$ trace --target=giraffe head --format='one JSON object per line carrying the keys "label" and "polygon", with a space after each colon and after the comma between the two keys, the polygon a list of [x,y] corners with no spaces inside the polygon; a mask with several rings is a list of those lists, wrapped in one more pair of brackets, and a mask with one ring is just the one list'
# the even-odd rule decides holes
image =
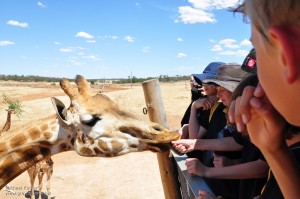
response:
{"label": "giraffe head", "polygon": [[105,95],[101,94],[92,95],[89,83],[81,76],[77,76],[76,79],[77,88],[73,87],[66,79],[61,80],[60,85],[63,90],[70,98],[70,105],[68,110],[62,102],[55,98],[51,98],[53,103],[61,126],[74,134],[75,139],[74,143],[75,151],[81,155],[88,156],[116,156],[131,152],[149,150],[155,152],[160,152],[168,150],[168,144],[172,141],[178,139],[180,135],[176,132],[171,132],[158,124],[147,121],[143,121],[129,113],[119,109],[115,103]]}

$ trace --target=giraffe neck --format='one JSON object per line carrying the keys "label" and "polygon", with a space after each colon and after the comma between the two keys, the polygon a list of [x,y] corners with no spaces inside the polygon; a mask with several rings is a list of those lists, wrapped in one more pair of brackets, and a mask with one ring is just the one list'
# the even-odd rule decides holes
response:
{"label": "giraffe neck", "polygon": [[24,126],[20,127],[19,131],[13,129],[7,132],[6,136],[1,137],[0,144],[0,190],[8,183],[23,172],[33,165],[45,158],[64,151],[73,150],[74,139],[74,135],[70,134],[73,132],[68,131],[60,126],[54,116],[39,121],[39,125]]}
{"label": "giraffe neck", "polygon": [[0,133],[4,132],[9,130],[11,126],[11,115],[12,111],[11,110],[7,110],[7,119],[5,125],[3,127],[0,131]]}

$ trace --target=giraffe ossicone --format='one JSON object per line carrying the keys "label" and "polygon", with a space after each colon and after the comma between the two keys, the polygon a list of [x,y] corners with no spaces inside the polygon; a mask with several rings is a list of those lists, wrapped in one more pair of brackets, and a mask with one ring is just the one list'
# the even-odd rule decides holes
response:
{"label": "giraffe ossicone", "polygon": [[60,81],[60,86],[70,98],[70,105],[67,109],[63,102],[53,97],[52,100],[56,114],[51,117],[45,118],[27,125],[22,126],[19,130],[12,130],[8,131],[8,135],[0,138],[0,189],[31,166],[47,157],[66,151],[75,150],[79,155],[86,156],[112,157],[128,153],[149,150],[155,152],[160,152],[169,150],[169,142],[179,139],[180,135],[176,132],[172,132],[160,125],[149,121],[145,121],[132,114],[122,110],[109,98],[102,94],[93,95],[89,84],[85,78],[78,75],[76,79],[77,88],[72,85],[68,80],[64,79]]}

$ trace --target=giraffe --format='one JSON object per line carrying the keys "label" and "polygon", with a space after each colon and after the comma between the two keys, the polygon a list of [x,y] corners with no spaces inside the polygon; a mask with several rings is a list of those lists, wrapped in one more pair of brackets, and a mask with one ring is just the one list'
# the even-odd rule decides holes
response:
{"label": "giraffe", "polygon": [[35,198],[34,189],[34,184],[36,176],[38,176],[38,181],[39,185],[38,186],[39,190],[38,199],[41,197],[42,183],[43,178],[44,174],[46,174],[47,180],[47,186],[46,184],[47,191],[47,195],[50,195],[50,179],[53,173],[53,167],[54,163],[50,156],[46,158],[36,164],[32,166],[27,170],[30,177],[31,188],[31,192],[30,196],[31,199]]}
{"label": "giraffe", "polygon": [[1,130],[0,131],[0,136],[1,134],[1,133],[5,132],[9,130],[11,126],[11,115],[13,111],[12,109],[8,109],[6,110],[7,112],[7,117],[6,122]]}
{"label": "giraffe", "polygon": [[71,150],[76,151],[79,155],[91,157],[95,156],[102,157],[112,157],[122,155],[128,153],[149,150],[153,152],[159,152],[168,151],[170,142],[179,139],[180,135],[178,132],[172,132],[160,125],[149,121],[144,121],[128,112],[122,110],[109,98],[102,94],[93,95],[89,84],[84,77],[77,75],[75,81],[77,88],[73,86],[67,79],[60,80],[60,86],[70,99],[70,104],[68,108],[59,99],[52,97],[51,100],[56,114],[22,126],[18,129],[8,131],[8,133],[0,139],[0,189],[16,177],[33,165],[42,160],[55,154]]}
{"label": "giraffe", "polygon": [[[31,186],[31,199],[34,197],[34,183],[36,176],[38,176],[39,188],[39,193],[38,198],[40,198],[40,195],[42,187],[42,181],[44,174],[46,174],[47,180],[47,192],[49,195],[50,191],[50,179],[53,172],[53,160],[49,157],[42,160],[31,167],[27,170],[30,178]],[[0,134],[9,130],[11,126],[11,115],[15,113],[16,114],[23,112],[23,110],[19,109],[17,109],[21,107],[17,106],[18,101],[13,101],[9,98],[5,96],[6,101],[9,105],[9,109],[6,109],[7,113],[7,118],[5,124],[1,130],[0,129]]]}

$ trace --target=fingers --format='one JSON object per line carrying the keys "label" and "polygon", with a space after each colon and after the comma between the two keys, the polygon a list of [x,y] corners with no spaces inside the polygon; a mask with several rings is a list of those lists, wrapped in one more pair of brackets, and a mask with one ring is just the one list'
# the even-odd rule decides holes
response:
{"label": "fingers", "polygon": [[197,167],[201,165],[199,165],[200,161],[196,158],[190,158],[186,159],[186,164],[185,162],[187,169],[188,173],[192,174],[196,174],[197,176]]}
{"label": "fingers", "polygon": [[229,119],[231,123],[236,123],[237,129],[240,132],[244,132],[246,129],[246,125],[251,119],[251,109],[250,100],[254,97],[255,87],[249,86],[248,86],[244,88],[242,96],[239,97],[231,103],[228,114],[229,115]]}
{"label": "fingers", "polygon": [[220,156],[214,153],[213,156],[214,157],[213,160],[214,167],[224,167],[224,159],[223,158],[225,157],[221,156]]}
{"label": "fingers", "polygon": [[205,110],[207,110],[211,108],[214,103],[214,101],[212,99],[208,98],[203,98],[196,100],[194,103],[194,104],[197,109],[202,108]]}
{"label": "fingers", "polygon": [[178,151],[182,153],[186,153],[194,149],[192,148],[193,142],[195,140],[185,139],[179,139],[181,140],[173,141],[172,140],[173,147]]}
{"label": "fingers", "polygon": [[259,82],[255,90],[254,95],[256,97],[262,97],[266,94],[265,93],[260,84]]}
{"label": "fingers", "polygon": [[250,100],[254,97],[255,87],[249,86],[248,86],[244,88],[242,96],[240,99],[239,104],[239,109],[241,116],[241,117],[243,124],[247,124],[250,120],[251,119],[250,106]]}
{"label": "fingers", "polygon": [[195,199],[215,199],[219,197],[212,196],[214,195],[204,190],[199,190],[198,197]]}
{"label": "fingers", "polygon": [[185,145],[178,143],[172,143],[174,148],[179,152],[182,153],[186,153],[187,151],[187,147]]}
{"label": "fingers", "polygon": [[205,97],[203,109],[206,110],[210,109],[214,103],[214,101],[212,99],[206,98]]}
{"label": "fingers", "polygon": [[268,130],[271,131],[275,131],[279,129],[283,129],[286,123],[284,119],[282,117],[274,108],[271,104],[268,99],[261,100],[263,99],[260,98],[252,98],[250,102],[251,106],[255,111],[261,118],[264,118],[265,124]]}

